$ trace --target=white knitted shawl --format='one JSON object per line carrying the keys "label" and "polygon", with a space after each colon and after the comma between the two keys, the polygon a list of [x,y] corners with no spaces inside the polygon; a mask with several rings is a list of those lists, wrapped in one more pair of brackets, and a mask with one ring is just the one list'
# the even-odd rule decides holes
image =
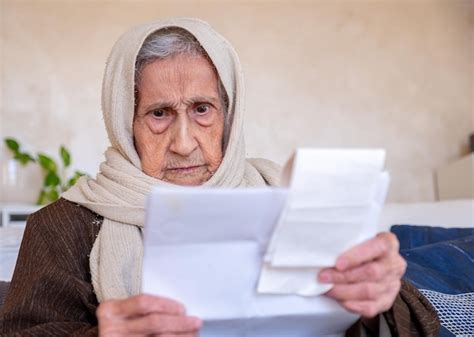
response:
{"label": "white knitted shawl", "polygon": [[116,43],[109,57],[104,77],[102,93],[102,108],[106,127],[111,146],[105,153],[106,161],[101,164],[96,179],[81,178],[75,186],[63,194],[64,198],[79,204],[104,217],[100,232],[94,243],[90,256],[90,267],[93,286],[99,302],[109,299],[125,298],[141,292],[141,269],[143,252],[142,229],[144,225],[146,197],[154,186],[169,184],[142,173],[140,160],[133,143],[134,86],[135,59],[146,37],[156,31],[165,27],[181,27],[194,35],[208,54],[215,66],[229,98],[228,123],[230,130],[224,157],[219,168],[204,186],[232,188],[250,186],[278,185],[280,170],[279,166],[267,160],[261,159],[246,160],[243,131],[244,93],[243,79],[239,60],[232,46],[206,23],[200,20],[187,18],[178,18],[138,26],[125,33]]}

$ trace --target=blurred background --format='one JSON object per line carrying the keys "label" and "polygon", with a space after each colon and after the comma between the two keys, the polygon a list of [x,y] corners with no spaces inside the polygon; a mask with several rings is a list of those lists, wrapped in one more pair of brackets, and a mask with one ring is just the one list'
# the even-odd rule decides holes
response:
{"label": "blurred background", "polygon": [[[26,150],[46,152],[57,158],[59,145],[63,144],[71,151],[71,167],[95,175],[108,143],[101,115],[100,98],[102,77],[107,56],[118,37],[132,26],[157,19],[179,16],[191,16],[206,20],[233,44],[241,60],[246,81],[246,122],[245,129],[248,157],[265,157],[283,164],[296,147],[379,147],[387,149],[387,166],[393,178],[388,200],[394,202],[433,201],[440,197],[435,172],[469,155],[469,136],[474,130],[474,1],[454,0],[432,1],[425,0],[281,1],[170,1],[42,0],[28,1],[0,0],[0,138],[11,137],[18,139]],[[30,169],[27,186],[41,186],[41,172]],[[4,177],[8,169],[6,165],[11,155],[2,142],[0,149]],[[459,183],[473,187],[472,174]],[[37,188],[27,201],[36,197]],[[6,188],[1,192],[6,200]]]}

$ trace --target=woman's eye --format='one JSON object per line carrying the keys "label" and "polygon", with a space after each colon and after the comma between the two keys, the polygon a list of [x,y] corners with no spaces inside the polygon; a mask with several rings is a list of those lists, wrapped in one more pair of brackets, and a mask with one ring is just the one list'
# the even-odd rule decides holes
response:
{"label": "woman's eye", "polygon": [[167,112],[163,109],[159,109],[152,111],[152,113],[153,117],[157,118],[161,118],[165,117],[166,113]]}
{"label": "woman's eye", "polygon": [[210,106],[206,104],[200,104],[202,105],[197,106],[195,110],[197,114],[201,115],[205,114],[210,110]]}

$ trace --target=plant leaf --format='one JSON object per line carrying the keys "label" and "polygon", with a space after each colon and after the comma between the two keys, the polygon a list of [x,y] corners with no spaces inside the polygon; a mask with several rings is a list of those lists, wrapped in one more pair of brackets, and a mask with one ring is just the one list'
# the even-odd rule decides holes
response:
{"label": "plant leaf", "polygon": [[19,164],[25,165],[26,163],[24,158],[22,154],[21,153],[17,153],[14,155],[14,159],[18,161],[19,162],[21,163]]}
{"label": "plant leaf", "polygon": [[37,200],[36,203],[38,205],[43,205],[47,203],[46,200],[46,196],[47,198],[45,190],[43,190],[45,189],[41,190]]}
{"label": "plant leaf", "polygon": [[81,176],[85,176],[86,174],[86,173],[79,171],[75,171],[74,175],[68,181],[66,188],[69,188],[76,184],[76,183],[79,179]]}
{"label": "plant leaf", "polygon": [[30,155],[31,154],[25,153],[24,154],[28,157],[29,161],[34,162],[36,162],[35,158]]}
{"label": "plant leaf", "polygon": [[38,161],[40,165],[44,170],[48,171],[52,171],[56,172],[57,170],[57,165],[54,160],[50,157],[46,155],[42,154],[38,154]]}
{"label": "plant leaf", "polygon": [[19,151],[20,147],[19,143],[14,139],[12,138],[6,138],[4,139],[5,143],[9,149],[15,153],[17,153]]}
{"label": "plant leaf", "polygon": [[66,189],[68,189],[74,185],[75,185],[78,179],[77,177],[73,177],[69,179],[67,184]]}
{"label": "plant leaf", "polygon": [[18,152],[14,155],[14,159],[20,162],[21,165],[26,166],[27,163],[31,161],[32,162],[36,161],[27,153],[22,153]]}
{"label": "plant leaf", "polygon": [[57,190],[53,189],[48,192],[48,198],[50,202],[53,202],[57,200],[58,198],[59,200],[59,194]]}
{"label": "plant leaf", "polygon": [[59,199],[59,195],[58,191],[54,188],[46,188],[44,186],[42,190],[41,190],[37,200],[37,204],[40,205],[44,205],[55,201]]}
{"label": "plant leaf", "polygon": [[57,174],[53,171],[49,171],[45,178],[44,183],[45,186],[56,186],[60,185],[60,179]]}
{"label": "plant leaf", "polygon": [[69,166],[71,163],[71,156],[69,151],[63,146],[61,146],[60,149],[60,155],[61,157],[65,168],[69,167]]}

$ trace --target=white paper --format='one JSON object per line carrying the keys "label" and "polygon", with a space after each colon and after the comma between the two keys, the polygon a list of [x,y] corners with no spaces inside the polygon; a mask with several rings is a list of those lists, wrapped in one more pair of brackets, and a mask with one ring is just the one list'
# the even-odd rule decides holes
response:
{"label": "white paper", "polygon": [[302,148],[297,150],[287,162],[284,168],[282,176],[282,185],[287,187],[291,185],[294,186],[299,186],[301,182],[304,186],[306,177],[317,174],[333,174],[337,173],[344,174],[373,173],[379,173],[383,168],[385,157],[385,151],[380,149],[324,149]]}
{"label": "white paper", "polygon": [[[303,215],[304,211],[290,209],[281,219],[282,223],[278,230],[274,244],[271,261],[272,266],[281,267],[329,267],[334,265],[339,254],[374,235],[377,227],[377,222],[385,195],[381,192],[375,195],[383,195],[383,200],[374,200],[364,208],[334,208],[332,213],[325,208],[317,217],[312,215],[320,209],[314,208],[305,210],[309,216],[304,220]],[[385,190],[388,182],[388,177],[385,173],[380,175],[378,189]],[[335,212],[340,211],[338,218]],[[326,214],[327,220],[322,217]]]}
{"label": "white paper", "polygon": [[342,336],[347,329],[358,317],[347,312],[335,301],[324,296],[316,296],[330,289],[331,285],[317,283],[317,275],[321,268],[334,265],[337,256],[347,249],[375,235],[379,216],[387,193],[389,177],[383,170],[385,152],[381,150],[326,150],[301,149],[288,161],[282,179],[287,189],[266,188],[258,189],[156,188],[148,199],[143,268],[143,292],[169,297],[178,300],[186,306],[188,314],[197,316],[205,321],[199,336],[290,336],[294,337],[319,336]]}
{"label": "white paper", "polygon": [[332,288],[332,284],[322,284],[317,281],[317,276],[321,268],[307,267],[275,267],[268,263],[264,263],[258,285],[258,290],[260,293],[279,294],[297,294],[303,296],[314,296],[314,294],[322,294],[328,291]]}
{"label": "white paper", "polygon": [[145,232],[145,254],[143,264],[143,292],[173,298],[185,304],[188,313],[204,319],[204,326],[200,333],[202,337],[209,336],[342,336],[345,331],[358,317],[347,312],[336,302],[326,297],[304,297],[296,295],[270,295],[257,293],[257,285],[269,240],[287,197],[287,191],[282,189],[235,189],[229,190],[194,188],[158,189],[151,194],[148,202]]}
{"label": "white paper", "polygon": [[383,150],[325,150],[303,149],[297,151],[287,164],[284,171],[286,182],[290,183],[287,202],[272,237],[264,259],[265,263],[259,282],[258,289],[259,293],[282,294],[298,294],[304,296],[312,296],[322,294],[330,289],[331,285],[317,283],[317,274],[321,268],[334,266],[337,258],[341,253],[375,235],[377,224],[386,195],[389,181],[388,173],[382,171],[385,155]]}

